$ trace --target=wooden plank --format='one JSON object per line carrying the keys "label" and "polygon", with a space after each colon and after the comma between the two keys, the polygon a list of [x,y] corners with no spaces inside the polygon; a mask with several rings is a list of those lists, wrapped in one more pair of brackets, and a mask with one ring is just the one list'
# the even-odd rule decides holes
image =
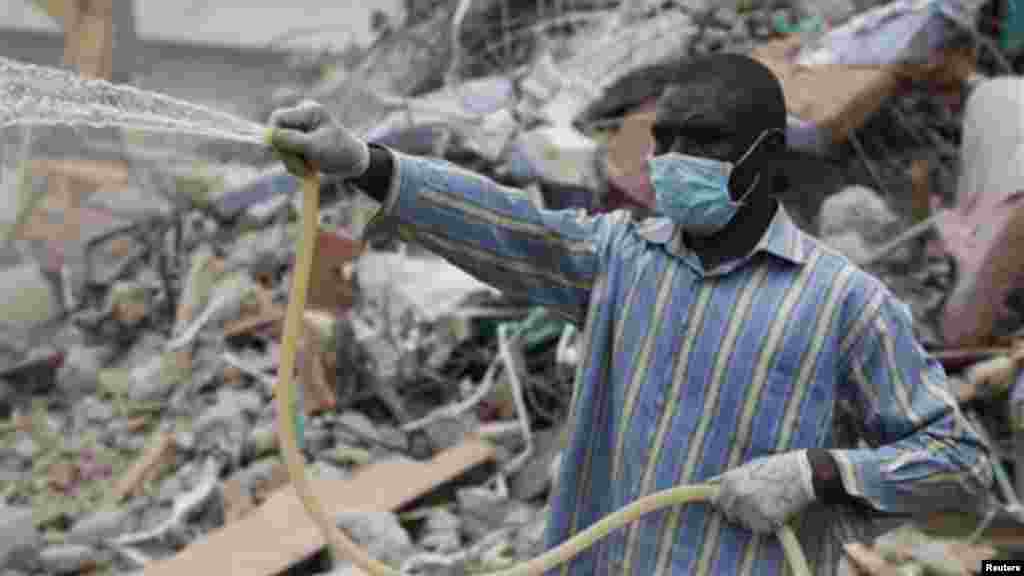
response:
{"label": "wooden plank", "polygon": [[[916,523],[921,530],[929,535],[956,539],[966,538],[981,524],[981,519],[977,515],[955,512],[943,512],[929,515]],[[1024,525],[1006,515],[999,515],[988,525],[979,538],[977,544],[1017,550],[1024,549]]]}
{"label": "wooden plank", "polygon": [[[178,576],[182,574],[206,574],[248,576],[266,576],[279,574],[292,565],[317,552],[325,543],[316,524],[307,515],[293,488],[288,486],[272,496],[264,504],[241,519],[210,534],[189,546],[176,556],[154,563],[143,571],[144,576]],[[440,453],[429,462],[395,461],[378,462],[360,469],[347,481],[311,479],[310,485],[331,518],[345,511],[372,511],[395,510],[473,467],[493,458],[495,451],[492,445],[482,440],[471,439],[458,446]]]}
{"label": "wooden plank", "polygon": [[849,133],[863,124],[900,85],[900,73],[893,67],[851,67],[835,65],[818,66],[811,68],[798,66],[793,58],[801,46],[800,36],[791,36],[783,39],[766,43],[754,49],[751,56],[764,64],[778,77],[782,85],[788,111],[803,120],[813,123],[828,134],[832,143],[840,143],[846,140]]}
{"label": "wooden plank", "polygon": [[844,551],[856,567],[860,574],[871,576],[899,576],[900,572],[897,567],[889,563],[879,554],[874,550],[857,541],[844,546]]}
{"label": "wooden plank", "polygon": [[128,168],[124,162],[96,162],[85,160],[39,159],[32,161],[31,172],[47,177],[48,189],[41,200],[27,216],[25,222],[15,233],[20,238],[47,241],[55,251],[62,251],[65,246],[80,242],[84,232],[109,225],[115,220],[109,213],[85,206],[83,200],[90,194],[105,186],[117,190],[128,184]]}
{"label": "wooden plank", "polygon": [[306,310],[320,310],[334,314],[351,307],[354,301],[354,290],[350,278],[345,275],[345,266],[359,257],[363,247],[363,243],[340,232],[336,233],[320,230],[317,236],[314,252],[314,263],[311,273]]}
{"label": "wooden plank", "polygon": [[112,0],[77,0],[69,3],[68,10],[64,19],[65,39],[64,64],[77,70],[80,75],[110,80],[112,59],[112,36],[113,30],[112,21],[113,9]]}
{"label": "wooden plank", "polygon": [[[322,359],[322,355],[317,349],[317,345],[311,344],[309,338],[304,337],[300,345],[300,354],[299,379],[303,386],[306,412],[311,416],[329,410],[333,410],[337,404],[333,388],[327,384],[326,375]],[[305,334],[309,335],[309,328],[304,328]]]}
{"label": "wooden plank", "polygon": [[280,332],[286,312],[285,308],[280,306],[275,305],[257,315],[246,317],[230,322],[224,329],[224,337],[228,339],[249,334],[265,329],[271,329],[276,333]]}
{"label": "wooden plank", "polygon": [[96,186],[126,186],[129,182],[129,168],[126,162],[120,161],[108,161],[73,159],[40,158],[31,160],[31,169],[34,173],[46,175],[55,174],[65,175]]}
{"label": "wooden plank", "polygon": [[911,165],[911,187],[912,191],[911,212],[911,219],[913,224],[922,222],[931,216],[931,186],[929,174],[930,166],[928,159],[914,159]]}

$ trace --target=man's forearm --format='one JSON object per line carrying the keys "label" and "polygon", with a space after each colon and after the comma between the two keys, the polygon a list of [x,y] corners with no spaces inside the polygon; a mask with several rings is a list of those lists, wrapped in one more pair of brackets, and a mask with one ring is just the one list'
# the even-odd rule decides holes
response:
{"label": "man's forearm", "polygon": [[386,149],[377,145],[369,144],[370,158],[369,168],[359,177],[350,181],[366,194],[381,204],[385,203],[390,189],[393,176],[394,161],[390,152]]}

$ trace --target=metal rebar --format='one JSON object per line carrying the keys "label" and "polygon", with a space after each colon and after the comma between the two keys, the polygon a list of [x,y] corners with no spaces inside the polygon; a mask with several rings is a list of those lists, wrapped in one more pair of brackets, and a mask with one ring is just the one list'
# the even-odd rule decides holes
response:
{"label": "metal rebar", "polygon": [[848,136],[848,139],[875,183],[878,189],[885,197],[890,197],[877,169],[867,154],[855,132],[851,131]]}
{"label": "metal rebar", "polygon": [[880,247],[867,257],[862,260],[855,262],[860,266],[868,266],[883,258],[899,247],[929,231],[946,212],[941,211],[922,221],[909,228],[894,239]]}

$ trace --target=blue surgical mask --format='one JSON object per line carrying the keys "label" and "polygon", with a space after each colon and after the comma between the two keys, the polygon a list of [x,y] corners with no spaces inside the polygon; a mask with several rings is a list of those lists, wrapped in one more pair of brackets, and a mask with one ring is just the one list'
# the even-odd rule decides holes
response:
{"label": "blue surgical mask", "polygon": [[656,211],[677,223],[687,232],[700,237],[710,236],[724,228],[734,217],[760,179],[759,173],[740,199],[732,201],[728,186],[732,172],[756,147],[764,136],[772,131],[762,133],[735,164],[708,158],[697,157],[673,152],[649,158],[650,180],[655,193]]}

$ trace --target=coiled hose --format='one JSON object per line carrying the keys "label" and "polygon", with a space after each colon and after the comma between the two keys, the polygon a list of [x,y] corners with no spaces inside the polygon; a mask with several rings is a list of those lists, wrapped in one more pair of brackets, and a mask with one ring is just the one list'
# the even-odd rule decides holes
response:
{"label": "coiled hose", "polygon": [[[315,168],[306,164],[302,187],[301,233],[298,252],[291,278],[291,286],[284,324],[282,350],[276,391],[277,427],[280,448],[290,481],[307,513],[318,526],[334,557],[347,559],[371,576],[403,576],[400,571],[372,557],[336,527],[313,492],[305,474],[304,462],[299,450],[297,434],[301,408],[292,384],[298,344],[312,266],[318,219],[320,178]],[[710,483],[675,487],[648,495],[607,516],[565,542],[537,557],[508,569],[490,572],[485,576],[537,576],[573,558],[613,531],[653,511],[675,505],[712,501],[718,488]],[[811,576],[807,561],[791,528],[784,526],[778,532],[787,560],[795,576]],[[285,157],[285,162],[294,167],[299,161],[293,157]],[[265,135],[266,142],[271,143],[273,131],[269,129]]]}

